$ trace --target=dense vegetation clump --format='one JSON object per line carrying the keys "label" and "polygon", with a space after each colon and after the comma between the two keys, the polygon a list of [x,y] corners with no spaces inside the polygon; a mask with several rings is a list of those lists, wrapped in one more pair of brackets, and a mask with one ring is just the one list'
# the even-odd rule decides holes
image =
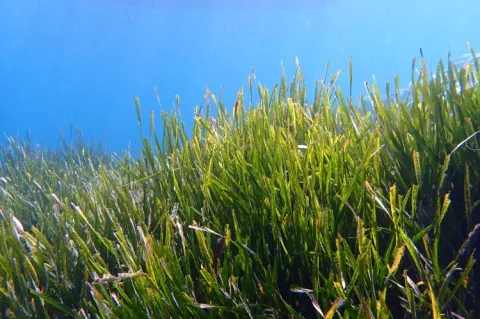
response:
{"label": "dense vegetation clump", "polygon": [[[271,91],[258,84],[259,103],[254,107],[254,84],[250,77],[247,98],[240,89],[232,113],[208,91],[202,105],[205,114],[197,113],[190,138],[177,111],[163,114],[163,136],[156,133],[152,113],[150,135],[144,137],[141,158],[110,156],[99,149],[85,145],[80,135],[75,144],[63,144],[55,151],[34,148],[30,140],[9,139],[0,154],[0,312],[1,318],[428,318],[479,318],[480,272],[478,251],[480,231],[480,71],[477,59],[459,70],[451,60],[446,67],[440,61],[434,77],[430,76],[423,60],[419,78],[413,78],[410,102],[395,97],[384,100],[375,84],[366,84],[368,104],[354,105],[351,94],[346,99],[335,83],[339,73],[316,83],[313,103],[306,102],[306,90],[299,67],[290,86],[284,73],[280,84]],[[138,99],[136,102],[139,125],[143,127]],[[387,87],[387,96],[394,96]]]}

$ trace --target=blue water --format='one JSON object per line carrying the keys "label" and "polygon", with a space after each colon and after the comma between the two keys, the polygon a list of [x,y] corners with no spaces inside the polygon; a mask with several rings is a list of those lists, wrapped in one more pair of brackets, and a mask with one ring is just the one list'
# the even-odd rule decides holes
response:
{"label": "blue water", "polygon": [[296,56],[299,60],[311,94],[314,89],[315,80],[323,76],[327,60],[331,62],[330,71],[344,70],[339,84],[348,89],[348,58],[353,58],[354,76],[354,95],[364,91],[363,82],[375,76],[381,88],[398,73],[404,86],[410,81],[412,57],[419,57],[419,47],[432,67],[450,52],[455,57],[468,52],[467,42],[480,51],[480,34],[477,30],[480,1],[413,0],[391,1],[379,0],[249,1],[69,0],[0,0],[0,133],[22,138],[29,129],[34,139],[46,147],[54,147],[62,130],[68,136],[71,122],[81,127],[87,140],[103,141],[110,152],[122,152],[130,144],[134,152],[138,152],[140,141],[133,98],[139,96],[145,123],[152,109],[160,120],[160,109],[153,90],[157,85],[162,106],[166,110],[172,110],[176,94],[180,95],[182,115],[190,131],[195,107],[201,103],[207,85],[217,97],[222,89],[226,104],[231,109],[240,86],[247,88],[247,78],[254,66],[257,80],[269,87],[280,81],[282,60],[289,77],[293,76]]}

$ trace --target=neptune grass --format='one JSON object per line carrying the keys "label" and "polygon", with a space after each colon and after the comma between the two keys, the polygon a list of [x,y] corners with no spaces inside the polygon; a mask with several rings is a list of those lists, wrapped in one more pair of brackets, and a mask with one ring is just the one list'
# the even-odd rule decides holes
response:
{"label": "neptune grass", "polygon": [[[254,107],[254,84],[250,77],[248,95],[240,89],[231,114],[221,100],[207,90],[202,107],[197,110],[193,131],[189,139],[179,114],[162,112],[163,134],[157,135],[152,114],[149,136],[142,136],[142,156],[135,160],[128,152],[122,157],[109,157],[98,148],[85,146],[80,134],[74,144],[62,143],[56,152],[32,148],[32,142],[9,139],[0,154],[0,308],[2,317],[149,318],[272,318],[289,317],[321,318],[478,317],[478,252],[480,181],[478,134],[480,127],[480,94],[477,78],[480,70],[472,65],[460,70],[451,62],[438,64],[435,78],[430,76],[423,60],[420,78],[412,80],[412,102],[390,98],[385,101],[375,83],[366,84],[367,96],[374,110],[354,105],[351,92],[346,100],[336,83],[339,73],[316,83],[313,104],[306,103],[306,88],[299,65],[290,84],[283,72],[279,86],[271,90],[258,84],[259,103]],[[135,101],[141,133],[140,100]],[[208,115],[216,107],[216,118]],[[352,67],[349,63],[350,83]]]}

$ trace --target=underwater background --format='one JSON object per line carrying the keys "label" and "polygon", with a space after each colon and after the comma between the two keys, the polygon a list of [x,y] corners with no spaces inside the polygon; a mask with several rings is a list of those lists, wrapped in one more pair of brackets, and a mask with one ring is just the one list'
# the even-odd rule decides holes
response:
{"label": "underwater background", "polygon": [[[372,81],[373,73],[383,93],[387,81],[393,84],[394,75],[399,74],[402,87],[411,81],[412,59],[420,55],[420,47],[429,64],[446,59],[449,51],[454,60],[469,52],[467,42],[479,50],[478,16],[480,2],[476,0],[448,1],[429,0],[381,1],[377,0],[255,1],[72,0],[66,1],[0,0],[0,134],[23,138],[29,129],[34,140],[47,147],[56,147],[61,131],[68,139],[71,123],[80,126],[86,140],[102,141],[110,152],[123,152],[130,144],[133,152],[139,152],[141,141],[135,114],[134,96],[139,96],[143,115],[146,119],[152,109],[159,119],[160,108],[173,110],[177,93],[180,97],[180,110],[189,132],[193,124],[195,106],[200,105],[206,86],[219,97],[221,91],[227,107],[231,111],[239,88],[246,85],[254,67],[256,80],[269,87],[281,80],[281,61],[289,77],[293,76],[298,57],[311,96],[316,80],[324,75],[326,64],[330,60],[330,74],[342,68],[343,72],[338,83],[348,90],[348,58],[353,60],[353,94],[365,93],[363,81]],[[154,93],[154,87],[158,88],[161,107]]]}

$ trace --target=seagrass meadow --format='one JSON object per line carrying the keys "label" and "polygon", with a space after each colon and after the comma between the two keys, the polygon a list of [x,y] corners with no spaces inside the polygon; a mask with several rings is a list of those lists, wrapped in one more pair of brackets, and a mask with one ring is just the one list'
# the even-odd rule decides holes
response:
{"label": "seagrass meadow", "polygon": [[[10,318],[480,318],[480,268],[478,260],[480,229],[480,62],[476,59],[459,70],[452,61],[439,62],[435,70],[428,70],[425,61],[413,62],[411,99],[400,100],[398,82],[383,95],[375,83],[365,84],[366,98],[355,104],[351,94],[344,95],[336,83],[339,72],[318,81],[310,104],[299,66],[292,81],[282,74],[280,84],[270,90],[250,79],[247,89],[240,89],[232,113],[208,90],[198,111],[192,133],[185,130],[178,108],[172,112],[162,112],[162,132],[157,134],[153,112],[149,123],[142,120],[139,99],[135,100],[141,133],[148,124],[149,134],[140,133],[143,143],[140,157],[110,155],[100,147],[85,144],[79,132],[73,143],[60,143],[57,150],[38,149],[28,136],[25,140],[8,138],[0,153],[0,317]],[[352,63],[348,66],[352,86]],[[413,72],[418,63],[420,73]]]}

